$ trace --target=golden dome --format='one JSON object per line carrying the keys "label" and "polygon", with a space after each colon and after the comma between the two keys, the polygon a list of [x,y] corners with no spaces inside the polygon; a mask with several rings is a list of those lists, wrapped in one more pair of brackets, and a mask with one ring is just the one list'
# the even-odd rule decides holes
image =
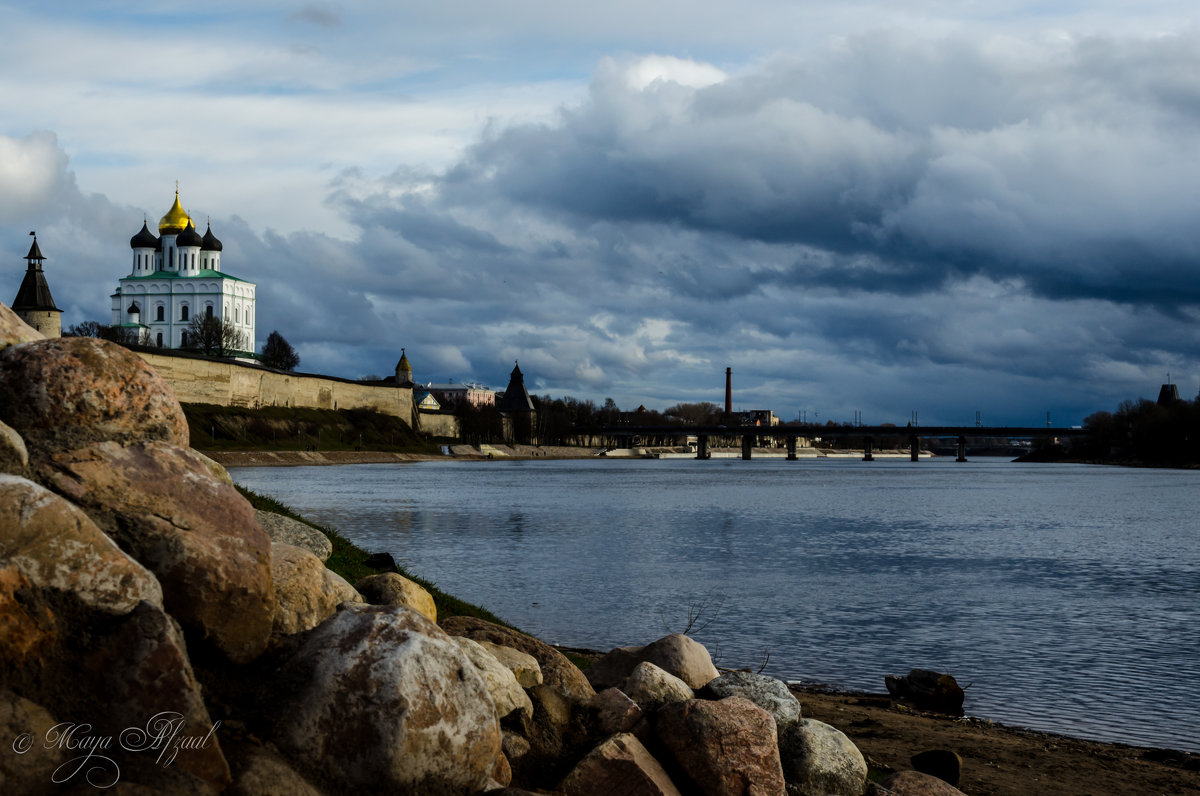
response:
{"label": "golden dome", "polygon": [[181,206],[177,189],[174,202],[167,214],[163,216],[159,223],[159,235],[165,235],[178,234],[184,231],[192,221],[188,215]]}

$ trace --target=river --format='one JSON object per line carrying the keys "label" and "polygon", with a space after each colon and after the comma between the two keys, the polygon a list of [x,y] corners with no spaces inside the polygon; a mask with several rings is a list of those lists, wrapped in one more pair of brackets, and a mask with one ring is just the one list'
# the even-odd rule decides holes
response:
{"label": "river", "polygon": [[918,667],[950,672],[967,688],[966,712],[1000,722],[1095,739],[1200,751],[1200,472],[978,460],[959,464],[948,458],[928,461],[782,460],[618,460],[466,462],[232,469],[234,480],[339,531],[370,552],[390,552],[404,568],[550,642],[601,649],[650,641],[688,626],[722,666],[760,668],[774,676],[879,692],[885,676]]}

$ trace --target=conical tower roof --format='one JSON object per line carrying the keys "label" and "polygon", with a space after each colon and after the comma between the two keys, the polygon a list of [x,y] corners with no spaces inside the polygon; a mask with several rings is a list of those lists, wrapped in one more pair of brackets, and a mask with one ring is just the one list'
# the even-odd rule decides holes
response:
{"label": "conical tower roof", "polygon": [[42,269],[42,261],[46,258],[42,255],[35,236],[27,257],[27,270],[11,306],[12,311],[61,311],[56,307]]}
{"label": "conical tower roof", "polygon": [[535,408],[523,381],[523,375],[517,363],[510,375],[510,381],[502,399],[497,405],[497,409],[502,412],[534,412]]}

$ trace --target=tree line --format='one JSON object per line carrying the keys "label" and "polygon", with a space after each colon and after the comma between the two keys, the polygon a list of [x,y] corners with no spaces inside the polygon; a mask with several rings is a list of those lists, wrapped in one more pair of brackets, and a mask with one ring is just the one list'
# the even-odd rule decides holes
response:
{"label": "tree line", "polygon": [[[252,342],[247,343],[242,334],[230,321],[207,315],[202,315],[191,318],[183,335],[184,343],[181,349],[216,358],[223,358],[246,353]],[[130,326],[106,325],[93,320],[87,320],[70,326],[61,333],[65,337],[91,337],[111,341],[128,347],[142,344],[138,328]],[[271,331],[257,360],[265,366],[287,371],[293,371],[300,363],[300,356],[279,332]]]}
{"label": "tree line", "polygon": [[1159,403],[1143,398],[1136,401],[1123,401],[1114,412],[1099,411],[1084,419],[1085,436],[1075,441],[1067,453],[1072,458],[1096,461],[1108,461],[1179,466],[1200,464],[1200,395],[1196,400],[1181,400]]}

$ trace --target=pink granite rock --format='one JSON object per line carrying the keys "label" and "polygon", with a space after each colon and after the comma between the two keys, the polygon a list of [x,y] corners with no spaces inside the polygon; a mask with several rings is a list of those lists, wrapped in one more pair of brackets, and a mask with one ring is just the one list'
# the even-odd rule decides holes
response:
{"label": "pink granite rock", "polygon": [[680,792],[661,765],[637,738],[624,732],[608,738],[581,760],[559,786],[559,790],[567,796],[593,796],[597,794],[621,794],[625,796],[679,796]]}
{"label": "pink granite rock", "polygon": [[128,350],[113,343],[92,338],[60,338],[32,342],[0,350],[0,419],[20,432],[35,458],[41,452],[69,449],[100,441],[162,440],[184,446],[189,442],[187,422],[172,390],[146,362]]}
{"label": "pink granite rock", "polygon": [[719,701],[694,700],[669,704],[660,709],[655,722],[656,735],[701,793],[711,796],[784,796],[785,785],[776,738],[776,726],[771,714],[742,697],[730,697]]}

